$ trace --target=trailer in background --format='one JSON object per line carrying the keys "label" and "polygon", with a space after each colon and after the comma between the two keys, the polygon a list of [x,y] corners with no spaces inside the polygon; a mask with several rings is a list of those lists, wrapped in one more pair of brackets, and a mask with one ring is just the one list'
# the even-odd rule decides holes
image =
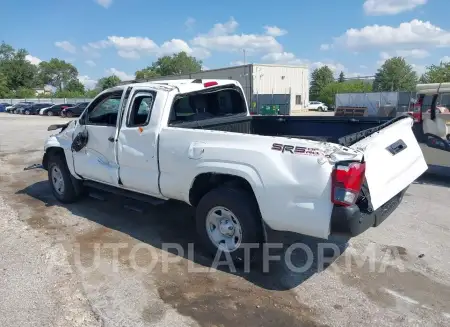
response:
{"label": "trailer in background", "polygon": [[413,109],[416,102],[416,92],[370,92],[366,93],[348,93],[336,94],[335,99],[335,116],[345,115],[347,116],[353,113],[360,115],[363,112],[365,116],[395,117],[398,113],[411,112]]}

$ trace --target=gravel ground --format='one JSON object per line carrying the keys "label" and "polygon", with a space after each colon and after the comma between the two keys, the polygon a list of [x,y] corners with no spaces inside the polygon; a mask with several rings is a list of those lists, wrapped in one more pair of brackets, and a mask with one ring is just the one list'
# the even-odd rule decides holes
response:
{"label": "gravel ground", "polygon": [[[450,322],[450,219],[449,213],[450,183],[438,178],[425,177],[411,186],[402,204],[386,222],[350,241],[345,251],[322,270],[316,253],[317,241],[296,235],[271,233],[271,241],[282,241],[287,245],[301,240],[314,248],[314,263],[307,271],[293,272],[281,263],[271,264],[269,273],[260,273],[261,267],[255,267],[249,274],[240,269],[230,272],[226,266],[210,269],[212,261],[203,255],[197,242],[190,207],[171,202],[155,207],[148,206],[97,193],[75,204],[63,205],[55,201],[49,188],[45,171],[37,169],[23,171],[24,166],[40,163],[47,125],[65,120],[58,117],[27,117],[0,113],[0,326],[180,326],[228,327],[243,324],[249,327],[268,326],[448,326]],[[292,261],[297,266],[308,259],[303,252],[295,252]],[[165,248],[166,243],[177,243],[182,253]],[[189,244],[194,245],[194,255],[188,254]],[[194,270],[209,269],[209,272],[191,272]],[[143,269],[153,263],[153,269]]]}

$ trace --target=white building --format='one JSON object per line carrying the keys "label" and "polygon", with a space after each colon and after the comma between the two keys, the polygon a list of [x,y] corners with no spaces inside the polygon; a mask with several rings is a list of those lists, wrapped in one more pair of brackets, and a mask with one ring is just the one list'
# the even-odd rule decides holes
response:
{"label": "white building", "polygon": [[244,88],[251,112],[259,112],[263,106],[277,106],[280,110],[280,114],[289,114],[304,109],[309,100],[309,72],[307,66],[278,65],[260,64],[250,64],[246,65],[203,71],[184,75],[176,75],[156,78],[152,80],[166,79],[231,79],[239,81]]}

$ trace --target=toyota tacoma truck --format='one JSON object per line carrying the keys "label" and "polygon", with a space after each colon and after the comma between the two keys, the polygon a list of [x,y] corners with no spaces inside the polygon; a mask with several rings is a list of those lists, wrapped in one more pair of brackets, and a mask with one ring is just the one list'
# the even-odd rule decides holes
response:
{"label": "toyota tacoma truck", "polygon": [[200,80],[196,79],[125,84],[103,91],[87,107],[80,117],[66,124],[49,126],[49,130],[61,130],[47,139],[43,161],[54,196],[63,203],[74,202],[80,198],[88,188],[94,188],[157,204],[170,199],[182,201],[196,208],[196,228],[205,247],[214,254],[219,250],[228,252],[234,260],[242,260],[246,243],[261,244],[266,241],[267,229],[293,232],[325,239],[334,234],[342,234],[352,237],[380,224],[396,209],[409,185],[428,169],[412,130],[413,119],[407,115],[388,120],[379,120],[375,118],[250,116],[241,84],[232,80]]}

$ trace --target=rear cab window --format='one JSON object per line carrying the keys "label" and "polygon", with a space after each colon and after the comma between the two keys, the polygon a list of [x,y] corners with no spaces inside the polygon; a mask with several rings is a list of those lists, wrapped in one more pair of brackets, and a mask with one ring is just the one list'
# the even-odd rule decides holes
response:
{"label": "rear cab window", "polygon": [[229,116],[241,114],[247,114],[247,107],[241,90],[236,85],[225,85],[186,94],[182,94],[176,97],[173,104],[169,121],[169,125],[175,125],[184,123]]}

